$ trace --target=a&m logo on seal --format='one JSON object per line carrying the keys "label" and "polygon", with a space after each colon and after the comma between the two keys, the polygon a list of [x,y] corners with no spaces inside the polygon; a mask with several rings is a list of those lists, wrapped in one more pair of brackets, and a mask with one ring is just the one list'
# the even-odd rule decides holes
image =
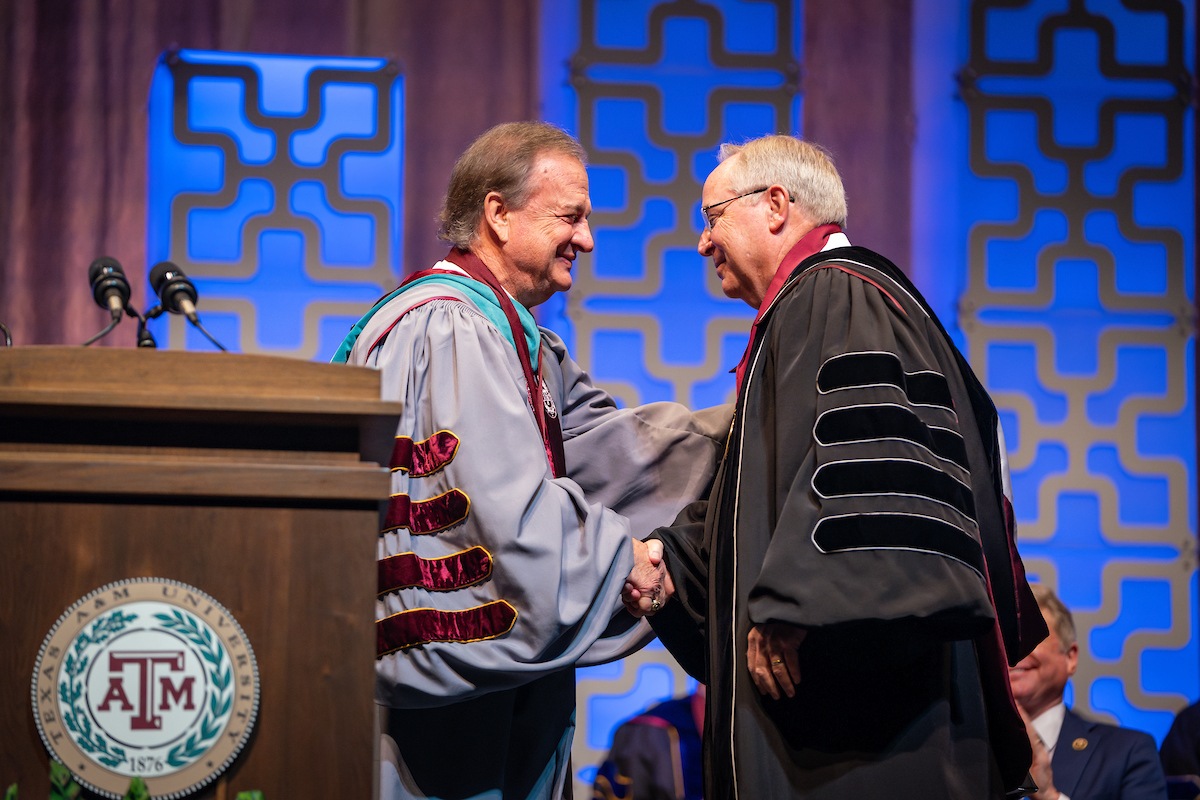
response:
{"label": "a&m logo on seal", "polygon": [[52,754],[72,772],[78,782],[106,797],[122,798],[134,776],[141,776],[153,797],[181,798],[211,782],[232,763],[247,741],[256,718],[259,699],[259,676],[250,643],[232,615],[213,598],[193,587],[166,579],[142,578],[107,584],[78,601],[59,618],[42,645],[33,676],[33,709],[41,737]]}

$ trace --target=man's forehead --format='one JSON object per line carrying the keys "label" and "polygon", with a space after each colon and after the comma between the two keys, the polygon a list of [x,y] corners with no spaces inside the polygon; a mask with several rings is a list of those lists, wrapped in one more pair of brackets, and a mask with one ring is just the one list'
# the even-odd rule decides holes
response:
{"label": "man's forehead", "polygon": [[730,170],[730,166],[733,159],[731,158],[720,163],[709,175],[704,184],[703,191],[719,193],[723,190],[728,191],[730,182],[728,177]]}
{"label": "man's forehead", "polygon": [[586,168],[579,159],[567,153],[550,150],[540,152],[533,160],[532,172],[536,174],[544,174],[557,171],[582,172],[586,173]]}
{"label": "man's forehead", "polygon": [[538,157],[534,164],[531,177],[536,191],[571,193],[588,193],[588,178],[585,166],[577,159],[563,154],[547,153]]}

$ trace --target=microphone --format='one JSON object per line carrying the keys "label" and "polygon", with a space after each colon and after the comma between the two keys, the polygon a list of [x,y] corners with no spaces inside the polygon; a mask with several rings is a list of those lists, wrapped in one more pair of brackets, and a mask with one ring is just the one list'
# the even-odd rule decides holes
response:
{"label": "microphone", "polygon": [[155,292],[160,298],[163,308],[172,313],[182,314],[195,324],[199,324],[195,306],[197,299],[197,293],[194,285],[178,266],[168,261],[162,261],[155,265],[149,273],[149,280]]}
{"label": "microphone", "polygon": [[197,293],[195,286],[179,267],[170,261],[162,261],[155,265],[149,273],[149,280],[155,292],[159,296],[161,304],[146,315],[153,318],[161,314],[163,310],[184,315],[218,350],[225,351],[225,347],[210,334],[201,323],[196,312]]}
{"label": "microphone", "polygon": [[131,287],[119,262],[109,257],[101,257],[94,260],[89,268],[89,277],[95,301],[100,307],[109,309],[114,321],[119,320],[131,297]]}

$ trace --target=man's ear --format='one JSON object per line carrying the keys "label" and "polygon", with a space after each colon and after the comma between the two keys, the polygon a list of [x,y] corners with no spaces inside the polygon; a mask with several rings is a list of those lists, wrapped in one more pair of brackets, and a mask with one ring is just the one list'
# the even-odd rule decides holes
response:
{"label": "man's ear", "polygon": [[786,189],[779,185],[773,185],[767,191],[767,201],[769,209],[769,224],[772,233],[777,233],[783,226],[790,214],[796,213],[797,209],[791,207],[791,197]]}
{"label": "man's ear", "polygon": [[510,234],[509,214],[510,210],[501,194],[493,191],[487,194],[483,203],[483,221],[492,231],[497,240],[504,245],[508,242]]}

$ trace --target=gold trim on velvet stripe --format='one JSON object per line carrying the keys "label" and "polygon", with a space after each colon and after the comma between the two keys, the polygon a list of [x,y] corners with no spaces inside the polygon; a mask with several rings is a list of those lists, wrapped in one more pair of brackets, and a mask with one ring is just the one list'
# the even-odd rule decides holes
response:
{"label": "gold trim on velvet stripe", "polygon": [[424,558],[410,551],[389,556],[378,561],[378,596],[414,586],[419,586],[432,591],[452,591],[472,586],[487,580],[491,575],[493,563],[492,555],[482,546],[475,546],[439,558]]}
{"label": "gold trim on velvet stripe", "polygon": [[469,515],[470,505],[470,497],[456,488],[426,500],[413,501],[408,494],[392,495],[389,501],[381,534],[407,527],[413,535],[423,535],[434,534],[464,522]]}
{"label": "gold trim on velvet stripe", "polygon": [[488,640],[507,634],[513,627],[518,615],[514,607],[505,600],[496,600],[480,606],[458,611],[446,611],[433,608],[421,608],[406,610],[376,621],[377,659],[404,648],[436,642],[467,643]]}
{"label": "gold trim on velvet stripe", "polygon": [[416,442],[409,436],[396,436],[389,465],[392,472],[407,472],[413,477],[427,477],[437,473],[454,461],[461,440],[450,430],[442,429],[426,439]]}

